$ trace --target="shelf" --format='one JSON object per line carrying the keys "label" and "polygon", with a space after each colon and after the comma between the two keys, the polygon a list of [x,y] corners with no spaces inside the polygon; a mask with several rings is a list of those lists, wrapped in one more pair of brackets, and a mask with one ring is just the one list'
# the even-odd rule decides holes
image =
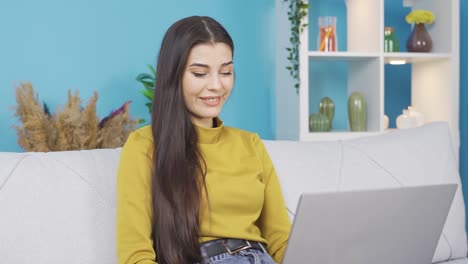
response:
{"label": "shelf", "polygon": [[[308,29],[301,32],[299,51],[299,71],[300,83],[299,95],[284,88],[291,86],[291,79],[283,73],[284,67],[281,63],[277,69],[277,106],[276,139],[301,140],[299,141],[339,140],[377,135],[388,132],[383,127],[383,118],[386,113],[393,121],[409,104],[425,115],[426,122],[444,121],[449,123],[455,148],[459,147],[459,37],[460,31],[459,20],[460,0],[404,0],[404,6],[401,1],[387,0],[351,0],[341,1],[315,0],[305,19],[309,25]],[[426,27],[433,41],[433,48],[431,53],[394,52],[384,53],[384,26],[393,26],[402,48],[411,31],[411,26],[405,20],[405,16],[413,9],[422,9],[432,11],[436,18],[436,22]],[[367,132],[349,132],[347,102],[350,94],[356,91],[361,92],[366,99],[367,109]],[[309,117],[318,111],[321,98],[330,97],[335,105],[335,115],[333,121],[333,132],[309,132]],[[334,52],[318,51],[319,26],[317,19],[322,16],[337,16],[337,24],[336,28],[338,51]],[[284,61],[284,47],[288,42],[290,32],[280,32],[278,44],[278,61]],[[386,64],[394,60],[404,60],[408,67],[391,67]],[[287,21],[286,8],[281,19]]]}
{"label": "shelf", "polygon": [[[380,57],[380,53],[354,52],[330,52],[308,51],[308,57],[316,60],[323,61],[347,61],[369,59],[375,59]],[[452,58],[452,53],[425,53],[403,52],[395,52],[393,53],[384,53],[384,57],[385,63],[389,63],[392,60],[404,60],[408,63],[423,62],[430,61],[434,61],[448,59]]]}
{"label": "shelf", "polygon": [[301,140],[306,141],[313,141],[315,140],[320,141],[324,141],[343,140],[363,137],[380,135],[383,132],[357,132],[343,131],[341,132],[310,132],[304,135],[303,136]]}
{"label": "shelf", "polygon": [[309,51],[308,54],[309,58],[313,58],[317,60],[324,61],[350,61],[355,60],[370,59],[374,59],[379,58],[379,53],[363,52],[327,52],[313,51]]}
{"label": "shelf", "polygon": [[406,63],[428,62],[433,61],[443,60],[452,58],[452,54],[450,53],[422,53],[400,52],[396,52],[394,53],[384,53],[384,57],[385,63],[388,63],[393,60],[401,60],[406,61]]}

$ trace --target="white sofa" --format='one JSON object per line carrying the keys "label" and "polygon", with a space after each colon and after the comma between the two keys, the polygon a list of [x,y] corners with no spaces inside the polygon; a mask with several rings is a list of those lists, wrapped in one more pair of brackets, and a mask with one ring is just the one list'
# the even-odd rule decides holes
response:
{"label": "white sofa", "polygon": [[[116,172],[121,149],[96,150],[47,153],[0,153],[0,263],[11,264],[29,263],[40,264],[66,263],[71,264],[116,264],[115,242]],[[264,141],[279,175],[287,206],[294,211],[301,192],[332,191],[431,184],[447,182],[461,184],[450,140],[448,126],[444,123],[434,123],[419,128],[390,132],[382,135],[345,141],[312,142]],[[437,262],[456,264],[468,264],[465,222],[465,210],[461,187],[455,197],[433,260]]]}

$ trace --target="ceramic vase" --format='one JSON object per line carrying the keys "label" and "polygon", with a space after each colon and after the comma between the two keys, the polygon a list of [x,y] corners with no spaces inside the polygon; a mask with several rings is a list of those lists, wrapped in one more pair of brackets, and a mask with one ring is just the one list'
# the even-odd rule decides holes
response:
{"label": "ceramic vase", "polygon": [[409,115],[413,120],[415,128],[416,127],[418,127],[424,125],[425,121],[424,116],[423,114],[417,111],[416,111],[415,107],[410,106],[408,107]]}
{"label": "ceramic vase", "polygon": [[309,120],[309,131],[314,132],[321,132],[328,131],[329,126],[330,122],[328,118],[323,114],[319,113],[315,113],[315,114],[310,115]]}
{"label": "ceramic vase", "polygon": [[402,114],[397,117],[396,122],[396,127],[399,129],[406,129],[411,128],[415,126],[414,121],[411,117],[410,118],[409,112],[407,109],[403,109],[405,110],[402,110]]}
{"label": "ceramic vase", "polygon": [[402,129],[417,127],[424,125],[424,115],[421,113],[415,110],[415,108],[409,105],[408,109],[404,109],[402,110],[402,114],[398,116],[396,120],[396,124],[397,128]]}
{"label": "ceramic vase", "polygon": [[327,131],[331,131],[332,129],[332,124],[334,116],[335,108],[334,103],[329,97],[325,97],[321,99],[319,106],[319,112],[327,117],[329,121],[329,126],[327,130]]}
{"label": "ceramic vase", "polygon": [[363,94],[359,92],[353,92],[348,99],[348,115],[349,123],[351,131],[367,131],[367,107],[365,98]]}
{"label": "ceramic vase", "polygon": [[431,37],[426,29],[425,24],[421,23],[419,23],[414,25],[413,29],[407,41],[406,45],[409,52],[430,52],[432,49],[432,41]]}
{"label": "ceramic vase", "polygon": [[388,129],[389,127],[389,117],[386,115],[384,115],[383,118],[383,127],[384,129]]}

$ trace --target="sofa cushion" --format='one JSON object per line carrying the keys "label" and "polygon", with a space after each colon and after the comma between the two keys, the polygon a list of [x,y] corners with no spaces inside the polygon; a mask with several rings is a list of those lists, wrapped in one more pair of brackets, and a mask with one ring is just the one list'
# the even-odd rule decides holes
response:
{"label": "sofa cushion", "polygon": [[446,123],[433,123],[422,127],[404,130],[397,130],[379,135],[350,140],[322,142],[306,142],[302,143],[285,141],[264,141],[272,159],[280,179],[286,203],[290,212],[295,212],[299,197],[302,192],[312,192],[335,191],[379,188],[446,183],[456,183],[460,185],[455,196],[433,259],[434,262],[466,257],[467,251],[465,224],[465,210],[456,160],[454,156],[448,127]]}
{"label": "sofa cushion", "polygon": [[0,263],[65,263],[116,264],[115,237],[115,196],[116,170],[120,154],[119,150],[94,150],[88,151],[53,152],[49,153],[0,153]]}

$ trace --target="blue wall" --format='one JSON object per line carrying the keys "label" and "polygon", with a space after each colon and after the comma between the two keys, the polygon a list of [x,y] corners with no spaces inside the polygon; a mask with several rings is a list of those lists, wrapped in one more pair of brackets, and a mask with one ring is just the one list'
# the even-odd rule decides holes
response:
{"label": "blue wall", "polygon": [[52,110],[65,103],[68,89],[79,89],[82,100],[87,100],[95,89],[99,92],[98,113],[101,118],[128,100],[132,100],[131,113],[133,117],[149,119],[145,104],[147,100],[138,92],[141,88],[134,78],[140,73],[147,71],[146,64],[154,64],[161,40],[166,29],[174,22],[183,17],[193,15],[209,15],[220,21],[232,35],[235,43],[235,53],[236,81],[233,93],[222,114],[226,124],[257,132],[264,138],[270,139],[274,137],[272,123],[274,111],[271,98],[274,87],[274,45],[275,35],[274,24],[275,5],[274,1],[266,0],[249,1],[249,6],[245,9],[245,1],[230,1],[208,0],[154,1],[148,0],[115,2],[110,0],[96,1],[87,0],[73,1],[46,0],[42,1],[24,0],[4,1],[0,4],[0,37],[0,151],[22,151],[16,142],[16,132],[12,127],[16,122],[11,107],[15,105],[14,85],[21,81],[31,81],[41,101],[45,101]]}

